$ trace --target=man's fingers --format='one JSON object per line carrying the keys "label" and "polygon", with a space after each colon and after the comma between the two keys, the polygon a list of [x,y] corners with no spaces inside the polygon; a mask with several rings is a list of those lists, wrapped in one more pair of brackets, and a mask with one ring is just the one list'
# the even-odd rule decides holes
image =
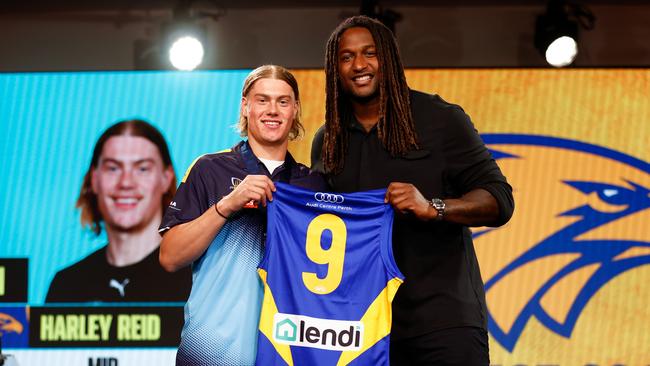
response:
{"label": "man's fingers", "polygon": [[408,197],[401,196],[399,197],[395,197],[391,202],[392,205],[396,208],[400,210],[410,209]]}
{"label": "man's fingers", "polygon": [[266,201],[272,201],[273,197],[272,196],[272,192],[275,191],[275,187],[272,181],[268,177],[264,176],[263,179],[259,179],[252,182],[257,190],[257,192],[261,193],[263,197],[259,198],[264,206],[266,205]]}
{"label": "man's fingers", "polygon": [[272,181],[268,180],[270,181],[264,186],[265,192],[265,199],[268,199],[269,201],[273,201],[272,192],[276,190],[273,184]]}
{"label": "man's fingers", "polygon": [[387,189],[385,197],[385,203],[390,203],[396,211],[404,214],[406,213],[419,211],[418,204],[421,194],[415,186],[409,183],[391,182]]}
{"label": "man's fingers", "polygon": [[247,175],[238,188],[238,190],[242,197],[242,198],[246,200],[243,204],[244,205],[250,201],[253,200],[258,202],[265,206],[267,202],[272,200],[272,194],[276,189],[276,188],[272,180],[268,177],[264,175]]}
{"label": "man's fingers", "polygon": [[395,182],[391,182],[388,186],[387,188],[385,197],[384,202],[386,203],[391,202],[393,198],[397,195],[399,195],[399,190],[401,186],[404,183]]}

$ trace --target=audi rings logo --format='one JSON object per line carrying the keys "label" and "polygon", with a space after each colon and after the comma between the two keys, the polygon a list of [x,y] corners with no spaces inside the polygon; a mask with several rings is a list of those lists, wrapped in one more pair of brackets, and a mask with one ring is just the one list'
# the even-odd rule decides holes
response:
{"label": "audi rings logo", "polygon": [[314,198],[319,202],[337,203],[339,204],[344,202],[344,197],[341,195],[334,194],[330,193],[326,193],[318,192],[314,194]]}

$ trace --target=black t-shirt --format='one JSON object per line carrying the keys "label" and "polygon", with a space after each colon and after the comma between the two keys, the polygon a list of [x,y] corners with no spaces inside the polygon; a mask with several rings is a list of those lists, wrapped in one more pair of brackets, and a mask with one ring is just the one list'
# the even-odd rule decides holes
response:
{"label": "black t-shirt", "polygon": [[[508,221],[513,211],[512,190],[466,114],[459,106],[447,103],[438,96],[411,91],[410,96],[419,149],[397,158],[391,157],[378,138],[376,126],[368,134],[356,120],[344,121],[349,139],[342,173],[328,176],[333,191],[346,192],[385,188],[392,182],[412,183],[427,198],[456,198],[472,190],[482,188],[491,193],[497,201],[500,210],[498,220],[492,224],[497,227]],[[398,291],[393,303],[393,324],[391,339],[397,339],[420,335],[434,330],[462,326],[474,326],[487,329],[487,315],[484,290],[470,232],[467,227],[447,222],[423,222],[407,215],[396,215],[393,230],[393,253],[399,268],[405,276],[405,281]],[[323,171],[321,152],[325,128],[321,128],[316,134],[312,147],[312,170]]]}
{"label": "black t-shirt", "polygon": [[45,302],[185,302],[191,289],[191,272],[189,266],[173,273],[169,273],[162,268],[159,262],[159,247],[141,261],[131,265],[119,267],[109,264],[106,258],[106,245],[80,261],[58,272],[52,281]]}

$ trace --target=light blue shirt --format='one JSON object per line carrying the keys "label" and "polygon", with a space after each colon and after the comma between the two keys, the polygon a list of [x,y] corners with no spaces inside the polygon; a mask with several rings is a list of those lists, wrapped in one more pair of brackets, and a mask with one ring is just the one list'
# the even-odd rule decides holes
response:
{"label": "light blue shirt", "polygon": [[193,265],[193,283],[191,292],[185,307],[185,323],[182,331],[177,360],[178,365],[255,365],[259,315],[263,293],[263,286],[256,270],[263,254],[262,246],[264,229],[262,215],[243,215],[227,222],[204,254]]}

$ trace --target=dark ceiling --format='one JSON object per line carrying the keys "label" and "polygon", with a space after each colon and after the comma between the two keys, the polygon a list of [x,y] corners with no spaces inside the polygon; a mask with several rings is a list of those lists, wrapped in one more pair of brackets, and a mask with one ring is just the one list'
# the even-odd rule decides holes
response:
{"label": "dark ceiling", "polygon": [[[276,8],[280,7],[295,8],[324,7],[352,7],[361,6],[362,1],[374,3],[384,7],[406,6],[411,7],[429,7],[452,6],[456,7],[471,6],[537,6],[546,4],[546,0],[423,0],[384,1],[360,0],[355,1],[345,0],[305,0],[301,1],[279,0],[215,0],[211,1],[165,0],[73,0],[5,0],[0,2],[0,14],[6,15],[11,14],[96,11],[109,10],[113,11],[118,10],[124,11],[135,10],[156,10],[169,9],[182,2],[227,9],[266,8]],[[633,5],[650,4],[649,0],[591,0],[589,1],[574,1],[582,4],[589,5],[595,4],[604,5]]]}

